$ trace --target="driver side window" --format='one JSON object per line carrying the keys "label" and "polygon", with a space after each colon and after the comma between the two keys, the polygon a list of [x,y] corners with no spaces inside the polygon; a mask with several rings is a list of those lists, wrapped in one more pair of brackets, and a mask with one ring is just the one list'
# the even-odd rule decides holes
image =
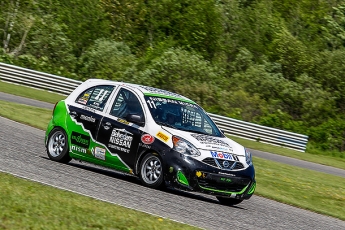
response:
{"label": "driver side window", "polygon": [[122,88],[118,94],[115,100],[110,114],[114,116],[126,119],[126,116],[130,114],[140,115],[143,119],[144,114],[139,100],[136,96],[135,94],[130,91],[123,88]]}

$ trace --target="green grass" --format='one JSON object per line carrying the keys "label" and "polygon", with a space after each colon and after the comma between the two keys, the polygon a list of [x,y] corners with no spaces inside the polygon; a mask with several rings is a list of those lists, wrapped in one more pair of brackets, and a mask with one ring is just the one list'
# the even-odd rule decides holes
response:
{"label": "green grass", "polygon": [[21,86],[20,85],[12,84],[1,81],[0,82],[0,92],[8,93],[11,94],[24,97],[33,99],[50,103],[54,104],[58,101],[63,99],[67,97],[66,96],[55,93],[50,92],[43,90],[38,90],[33,88]]}
{"label": "green grass", "polygon": [[140,230],[155,229],[197,229],[197,228],[156,216],[151,215],[116,205],[73,193],[12,176],[4,173],[0,173],[0,229],[97,229],[136,229]]}
{"label": "green grass", "polygon": [[0,100],[0,116],[25,124],[30,125],[30,126],[44,130],[46,129],[50,119],[52,115],[52,111],[48,109],[34,107],[32,106],[25,105],[9,102]]}
{"label": "green grass", "polygon": [[345,178],[301,168],[254,157],[253,161],[255,166],[256,172],[257,187],[255,193],[255,194],[281,202],[313,211],[319,213],[335,217],[340,219],[345,220],[344,203],[345,205]]}

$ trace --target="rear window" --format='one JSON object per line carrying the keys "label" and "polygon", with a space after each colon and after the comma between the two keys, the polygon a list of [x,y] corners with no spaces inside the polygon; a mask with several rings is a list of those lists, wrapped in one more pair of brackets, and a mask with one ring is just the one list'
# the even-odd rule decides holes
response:
{"label": "rear window", "polygon": [[103,111],[106,103],[114,88],[114,86],[104,85],[100,86],[96,86],[88,89],[79,95],[75,102],[100,111]]}

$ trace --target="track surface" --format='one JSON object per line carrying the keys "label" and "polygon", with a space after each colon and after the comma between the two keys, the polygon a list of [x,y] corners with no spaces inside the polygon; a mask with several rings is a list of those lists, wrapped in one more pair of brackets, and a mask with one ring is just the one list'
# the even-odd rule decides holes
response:
{"label": "track surface", "polygon": [[345,221],[343,221],[293,207],[260,197],[254,196],[249,200],[235,207],[221,206],[214,197],[170,190],[166,192],[154,190],[141,186],[138,180],[131,176],[120,174],[88,164],[74,161],[67,165],[50,161],[47,157],[44,147],[44,132],[40,130],[0,117],[0,144],[1,148],[0,159],[0,171],[10,173],[25,178],[67,190],[131,208],[207,229],[345,229]]}

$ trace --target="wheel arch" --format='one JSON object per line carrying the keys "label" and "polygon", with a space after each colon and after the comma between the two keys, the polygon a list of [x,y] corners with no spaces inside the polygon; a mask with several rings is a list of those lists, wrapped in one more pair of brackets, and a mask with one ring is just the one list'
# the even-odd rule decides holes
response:
{"label": "wheel arch", "polygon": [[135,175],[139,175],[140,171],[139,168],[142,161],[145,156],[150,153],[154,155],[155,155],[159,156],[162,161],[163,157],[162,159],[162,154],[160,154],[160,152],[154,149],[146,149],[142,151],[141,151],[136,161],[134,169],[134,173]]}
{"label": "wheel arch", "polygon": [[68,150],[69,152],[70,145],[70,141],[69,137],[68,132],[66,129],[59,125],[56,125],[52,126],[50,130],[49,129],[49,133],[48,131],[46,135],[45,146],[47,147],[48,142],[48,138],[54,129],[58,128],[59,129],[63,130],[66,135],[66,136],[68,143]]}

